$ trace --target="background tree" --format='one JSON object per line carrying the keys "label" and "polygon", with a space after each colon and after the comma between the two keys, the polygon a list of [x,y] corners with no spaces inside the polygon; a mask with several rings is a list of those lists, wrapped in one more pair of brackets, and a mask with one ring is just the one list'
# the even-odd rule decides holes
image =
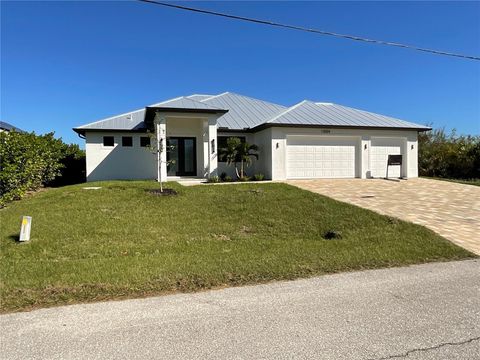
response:
{"label": "background tree", "polygon": [[462,179],[476,179],[480,178],[480,136],[464,135],[457,135],[454,129],[448,135],[443,128],[421,133],[418,138],[419,146],[419,172],[421,176],[425,176]]}

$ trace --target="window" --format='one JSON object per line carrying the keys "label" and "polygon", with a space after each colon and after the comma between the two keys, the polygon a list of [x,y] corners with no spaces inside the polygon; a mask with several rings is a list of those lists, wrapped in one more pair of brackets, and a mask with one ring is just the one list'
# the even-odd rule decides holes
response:
{"label": "window", "polygon": [[231,136],[219,136],[217,137],[217,141],[218,155],[219,153],[218,160],[220,162],[226,162],[226,158],[225,157],[222,153],[222,149],[226,148],[227,146],[227,139],[233,137],[239,138],[242,143],[243,143],[247,142],[245,136],[237,136],[233,135]]}
{"label": "window", "polygon": [[114,137],[112,136],[104,136],[103,139],[103,146],[109,147],[113,147],[114,145]]}
{"label": "window", "polygon": [[148,137],[141,136],[143,137],[140,137],[140,146],[142,147],[146,147],[150,146],[150,137],[146,136]]}
{"label": "window", "polygon": [[133,141],[131,136],[122,136],[122,146],[125,147],[132,147],[133,145]]}

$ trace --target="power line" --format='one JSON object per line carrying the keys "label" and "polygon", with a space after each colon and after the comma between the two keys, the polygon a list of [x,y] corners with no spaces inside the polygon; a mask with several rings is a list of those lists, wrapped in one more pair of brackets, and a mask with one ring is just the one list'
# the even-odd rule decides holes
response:
{"label": "power line", "polygon": [[167,7],[188,11],[211,15],[254,23],[301,31],[342,38],[357,41],[404,48],[440,55],[462,58],[480,61],[480,57],[431,49],[404,44],[380,40],[370,39],[351,35],[343,34],[298,26],[285,24],[264,20],[244,17],[230,14],[195,8],[152,0],[138,0],[136,1]]}

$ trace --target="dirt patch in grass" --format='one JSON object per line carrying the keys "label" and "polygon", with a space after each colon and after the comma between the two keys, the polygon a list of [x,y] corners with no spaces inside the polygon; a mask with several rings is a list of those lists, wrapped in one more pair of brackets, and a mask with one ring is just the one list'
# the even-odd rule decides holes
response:
{"label": "dirt patch in grass", "polygon": [[168,188],[163,189],[163,191],[159,190],[161,189],[150,189],[146,190],[149,194],[157,196],[173,196],[178,195],[177,191],[173,189]]}

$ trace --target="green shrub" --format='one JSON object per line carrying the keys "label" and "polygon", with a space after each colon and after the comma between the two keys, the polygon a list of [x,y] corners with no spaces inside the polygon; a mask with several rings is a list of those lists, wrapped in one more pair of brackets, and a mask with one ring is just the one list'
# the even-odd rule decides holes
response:
{"label": "green shrub", "polygon": [[227,176],[226,172],[222,172],[220,176],[221,181],[225,181],[225,180]]}
{"label": "green shrub", "polygon": [[423,176],[438,177],[458,179],[471,179],[480,178],[480,136],[461,135],[457,135],[454,129],[450,134],[445,133],[445,129],[437,129],[423,133],[419,133],[418,139],[419,147],[419,174]]}
{"label": "green shrub", "polygon": [[233,178],[232,177],[227,175],[226,177],[225,175],[224,182],[232,182],[233,180]]}
{"label": "green shrub", "polygon": [[70,157],[79,160],[83,157],[84,159],[83,151],[79,149],[77,145],[68,145],[64,143],[59,139],[54,139],[54,133],[50,133],[43,135],[37,135],[34,133],[17,132],[0,132],[0,206],[4,206],[7,202],[22,198],[27,191],[32,191],[36,190],[43,185],[49,184],[62,175],[62,168],[66,172]]}
{"label": "green shrub", "polygon": [[254,180],[257,181],[263,181],[264,179],[264,174],[259,173],[254,175]]}
{"label": "green shrub", "polygon": [[210,178],[209,176],[208,182],[211,183],[219,183],[220,181],[220,180],[219,176],[211,176]]}
{"label": "green shrub", "polygon": [[251,181],[250,180],[251,178],[247,176],[242,176],[244,177],[240,177],[239,176],[238,181],[243,182]]}
{"label": "green shrub", "polygon": [[60,169],[60,175],[46,184],[49,186],[57,187],[86,182],[86,158],[85,151],[79,148],[78,144],[64,144],[62,158],[60,161],[62,165]]}

